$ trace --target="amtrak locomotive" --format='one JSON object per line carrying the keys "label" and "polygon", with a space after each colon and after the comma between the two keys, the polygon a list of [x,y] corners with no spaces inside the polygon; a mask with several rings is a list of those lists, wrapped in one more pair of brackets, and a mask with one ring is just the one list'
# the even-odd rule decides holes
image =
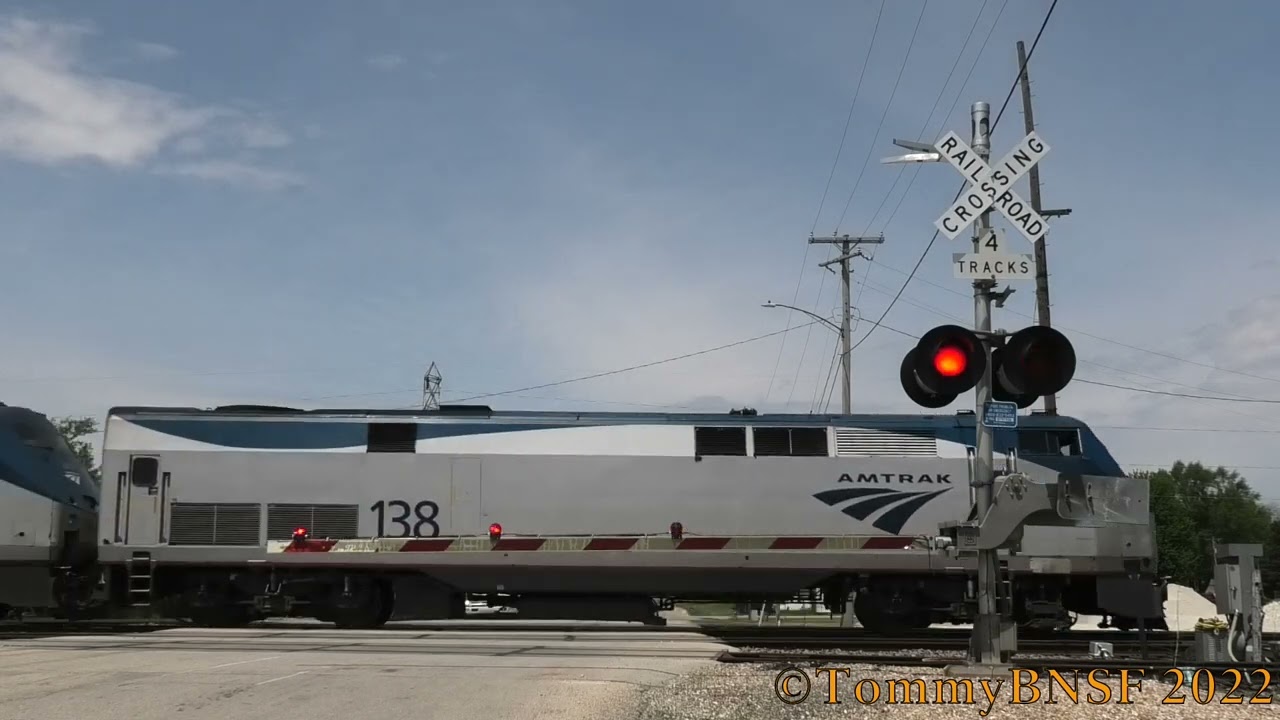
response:
{"label": "amtrak locomotive", "polygon": [[[102,515],[97,549],[111,603],[158,608],[213,625],[236,625],[274,614],[315,617],[349,627],[375,627],[391,619],[461,616],[465,597],[481,596],[534,617],[645,619],[676,601],[815,598],[836,609],[852,594],[861,624],[886,631],[968,619],[964,599],[976,566],[973,556],[939,541],[939,524],[969,518],[974,416],[637,414],[493,411],[483,406],[446,406],[438,411],[316,410],[239,406],[207,410],[155,407],[114,408],[106,421]],[[1071,612],[1116,615],[1117,626],[1133,625],[1100,588],[1154,579],[1156,551],[1145,505],[1140,523],[1105,527],[1028,527],[1004,559],[1019,620],[1065,624]],[[1016,429],[996,430],[997,466],[1016,451],[1020,470],[1040,482],[1073,475],[1105,476],[1132,484],[1096,436],[1078,419],[1032,415]]]}
{"label": "amtrak locomotive", "polygon": [[0,617],[31,613],[73,616],[88,604],[94,589],[93,569],[100,495],[98,484],[47,418],[27,408],[0,405]]}

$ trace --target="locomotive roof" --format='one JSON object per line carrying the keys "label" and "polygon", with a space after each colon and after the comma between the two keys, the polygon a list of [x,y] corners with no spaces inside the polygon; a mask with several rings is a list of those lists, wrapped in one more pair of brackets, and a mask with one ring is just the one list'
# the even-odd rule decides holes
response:
{"label": "locomotive roof", "polygon": [[[664,423],[698,425],[763,425],[910,426],[932,425],[955,426],[973,426],[976,417],[971,410],[944,415],[914,414],[742,414],[736,411],[723,413],[593,412],[555,411],[494,410],[486,406],[443,406],[438,410],[355,408],[316,409],[310,410],[271,406],[236,405],[211,408],[148,406],[120,406],[109,409],[108,416],[178,416],[206,418],[236,417],[243,418],[334,418],[400,421],[432,420],[553,421],[595,421],[609,423]],[[1019,416],[1019,425],[1047,428],[1060,427],[1079,427],[1083,424],[1077,418],[1033,413]]]}

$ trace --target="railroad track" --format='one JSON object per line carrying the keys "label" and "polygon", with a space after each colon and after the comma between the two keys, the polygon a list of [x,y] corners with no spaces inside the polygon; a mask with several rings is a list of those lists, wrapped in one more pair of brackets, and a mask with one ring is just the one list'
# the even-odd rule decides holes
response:
{"label": "railroad track", "polygon": [[[971,631],[963,628],[940,628],[885,636],[871,633],[862,628],[761,626],[738,624],[701,624],[654,626],[637,624],[542,621],[482,621],[454,620],[394,623],[386,626],[381,631],[410,633],[461,632],[505,633],[517,635],[539,632],[575,634],[612,633],[697,636],[713,639],[738,648],[790,650],[914,650],[960,651],[967,648]],[[0,638],[55,634],[102,634],[141,633],[177,629],[197,629],[195,625],[181,621],[109,620],[59,621],[54,620],[0,621]],[[1111,643],[1116,654],[1138,654],[1144,645],[1135,631],[1081,631],[1054,633],[1019,633],[1018,644],[1020,653],[1059,653],[1084,654],[1094,640]],[[1194,632],[1148,631],[1145,648],[1153,655],[1171,655],[1176,651],[1193,648]],[[250,624],[249,629],[293,631],[318,634],[348,632],[323,622],[267,621]],[[1280,633],[1265,633],[1265,644],[1280,643]]]}
{"label": "railroad track", "polygon": [[[1271,704],[1280,685],[1280,670],[1274,669],[1274,662],[1265,663],[1269,669],[1257,669],[1230,663],[1181,663],[1119,658],[1090,659],[1070,658],[1015,658],[1007,667],[1031,670],[1044,677],[1054,670],[1071,683],[1071,674],[1077,674],[1080,678],[1099,670],[1107,672],[1098,679],[1116,678],[1122,670],[1149,679],[1160,680],[1192,688],[1204,688],[1210,696],[1234,688],[1232,694],[1243,697],[1243,703],[1258,703]],[[724,663],[749,663],[767,665],[780,671],[779,677],[788,672],[801,672],[805,665],[815,670],[825,667],[844,667],[857,665],[927,669],[942,669],[965,665],[962,659],[954,657],[919,655],[820,655],[732,652],[718,654],[717,661]],[[970,668],[968,673],[948,673],[954,677],[975,676],[977,668]],[[991,674],[998,676],[1007,674],[1007,669],[992,669]],[[1211,685],[1206,673],[1215,679]]]}

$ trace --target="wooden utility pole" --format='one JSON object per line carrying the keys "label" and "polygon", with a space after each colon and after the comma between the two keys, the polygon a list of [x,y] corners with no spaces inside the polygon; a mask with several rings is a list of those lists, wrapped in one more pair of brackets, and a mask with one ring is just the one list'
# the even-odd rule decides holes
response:
{"label": "wooden utility pole", "polygon": [[838,263],[842,280],[842,317],[839,332],[842,344],[841,360],[842,376],[842,414],[847,415],[851,413],[851,343],[850,261],[858,255],[853,246],[864,244],[881,244],[885,241],[883,235],[853,237],[846,235],[837,237],[809,238],[809,244],[839,244],[842,253],[839,258],[820,264],[823,268]]}
{"label": "wooden utility pole", "polygon": [[[1034,250],[1036,294],[1036,312],[1038,325],[1051,327],[1051,321],[1046,250],[1047,233],[1034,243]],[[1029,74],[1025,46],[1021,40],[1017,42],[1017,52],[1020,74],[1019,78],[1024,116],[1025,132],[1030,133],[1035,130],[1034,116],[1032,106]],[[1039,166],[1035,165],[1029,169],[1030,202],[1033,209],[1047,219],[1052,217],[1063,216],[1070,213],[1071,209],[1046,211],[1042,208]],[[1056,394],[1044,395],[1044,410],[1046,415],[1057,415]]]}

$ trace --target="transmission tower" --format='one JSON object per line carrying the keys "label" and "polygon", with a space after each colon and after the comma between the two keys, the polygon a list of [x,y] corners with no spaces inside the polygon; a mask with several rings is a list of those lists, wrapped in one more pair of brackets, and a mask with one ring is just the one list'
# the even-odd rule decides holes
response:
{"label": "transmission tower", "polygon": [[432,362],[423,377],[423,394],[422,405],[424,410],[439,410],[442,378],[434,361]]}

